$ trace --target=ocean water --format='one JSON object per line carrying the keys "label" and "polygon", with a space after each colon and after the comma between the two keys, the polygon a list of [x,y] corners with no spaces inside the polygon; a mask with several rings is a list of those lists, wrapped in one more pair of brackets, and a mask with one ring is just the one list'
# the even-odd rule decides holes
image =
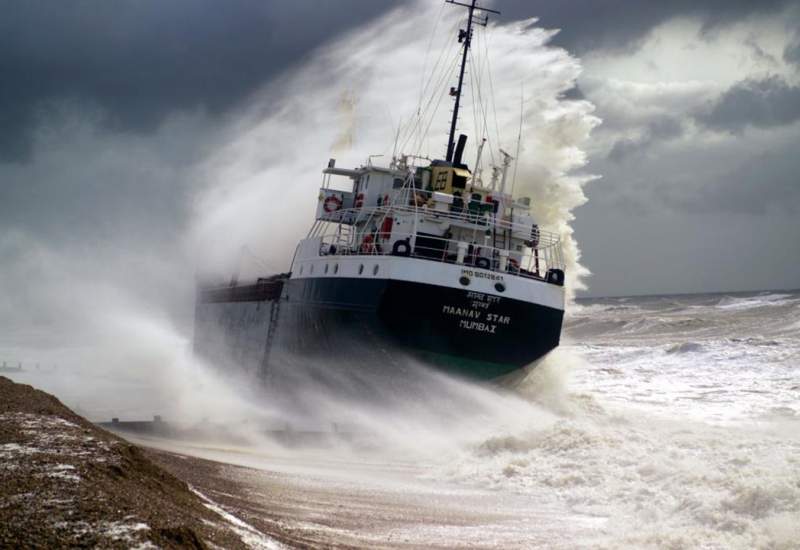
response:
{"label": "ocean water", "polygon": [[233,510],[257,510],[306,537],[310,545],[344,543],[365,547],[562,548],[766,548],[783,549],[800,548],[800,292],[765,292],[759,293],[597,299],[580,301],[567,316],[563,344],[515,388],[493,388],[420,372],[421,384],[374,407],[316,396],[301,400],[307,410],[312,402],[320,419],[334,419],[366,436],[367,446],[299,449],[266,444],[245,449],[207,445],[183,446],[173,442],[163,448],[251,468],[245,472],[233,469],[222,474],[243,483],[247,489],[224,503]]}
{"label": "ocean water", "polygon": [[[478,483],[501,492],[523,494],[552,507],[598,520],[588,532],[565,530],[550,543],[554,546],[689,548],[800,548],[800,292],[764,292],[760,293],[614,298],[580,301],[567,318],[564,344],[554,359],[518,390],[554,414],[550,418],[535,418],[509,426],[471,446],[459,459],[436,472],[462,483]],[[571,366],[566,380],[562,378],[567,361]]]}
{"label": "ocean water", "polygon": [[584,358],[589,368],[575,372],[572,389],[590,391],[608,403],[617,403],[643,411],[719,424],[767,421],[796,418],[800,410],[800,292],[762,292],[758,293],[669,296],[588,300],[579,303],[568,318],[565,331],[567,344]]}
{"label": "ocean water", "polygon": [[[155,354],[157,365],[172,365],[171,386],[164,377],[130,380],[111,373],[103,377],[80,376],[78,370],[54,374],[26,372],[11,377],[52,391],[72,407],[93,413],[101,420],[113,415],[142,419],[156,413],[190,422],[210,416],[252,443],[242,447],[223,442],[144,441],[148,445],[250,468],[222,470],[242,488],[226,496],[195,480],[210,498],[267,530],[276,521],[314,545],[343,544],[366,547],[595,548],[800,548],[800,291],[580,300],[567,317],[562,345],[514,388],[469,383],[420,369],[406,390],[392,382],[374,390],[384,397],[365,403],[313,393],[298,398],[296,410],[277,410],[268,397],[249,402],[218,379],[199,376],[198,365],[177,352]],[[288,448],[248,433],[265,416],[303,430],[303,422],[316,422],[314,429],[330,429],[331,423],[360,435],[356,442],[309,448]],[[159,347],[174,350],[182,341],[167,338]]]}

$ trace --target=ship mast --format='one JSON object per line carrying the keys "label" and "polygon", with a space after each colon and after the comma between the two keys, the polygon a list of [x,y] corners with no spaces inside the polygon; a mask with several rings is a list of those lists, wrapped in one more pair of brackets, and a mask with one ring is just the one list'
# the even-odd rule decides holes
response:
{"label": "ship mast", "polygon": [[463,51],[457,88],[450,88],[450,95],[455,96],[455,102],[449,135],[446,158],[447,162],[452,162],[455,144],[455,134],[466,63],[472,36],[473,24],[481,25],[485,27],[488,21],[488,13],[477,17],[473,14],[476,10],[490,13],[501,14],[497,11],[476,5],[477,0],[471,0],[470,4],[454,1],[456,0],[446,0],[447,3],[455,4],[468,8],[467,30],[459,29],[458,41],[463,44]]}

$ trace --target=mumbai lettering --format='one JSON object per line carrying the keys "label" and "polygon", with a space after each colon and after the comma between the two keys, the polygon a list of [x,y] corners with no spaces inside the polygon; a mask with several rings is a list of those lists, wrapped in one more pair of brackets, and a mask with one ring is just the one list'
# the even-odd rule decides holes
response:
{"label": "mumbai lettering", "polygon": [[460,327],[468,330],[472,330],[494,334],[497,327],[497,325],[473,321],[462,320],[458,323]]}

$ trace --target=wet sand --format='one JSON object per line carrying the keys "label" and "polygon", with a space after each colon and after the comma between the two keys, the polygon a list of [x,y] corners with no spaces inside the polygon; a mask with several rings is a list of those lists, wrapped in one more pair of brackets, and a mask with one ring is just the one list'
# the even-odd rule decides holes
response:
{"label": "wet sand", "polygon": [[573,547],[578,538],[589,537],[605,519],[578,515],[545,505],[530,496],[425,480],[425,465],[381,460],[374,462],[336,458],[318,452],[281,454],[271,452],[197,445],[150,439],[133,441],[147,447],[146,452],[151,459],[259,530],[291,546],[397,548],[490,548]]}

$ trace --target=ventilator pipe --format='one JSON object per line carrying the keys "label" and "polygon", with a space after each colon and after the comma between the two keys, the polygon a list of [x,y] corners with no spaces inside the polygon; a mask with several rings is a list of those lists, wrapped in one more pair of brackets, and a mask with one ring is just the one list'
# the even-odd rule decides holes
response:
{"label": "ventilator pipe", "polygon": [[499,250],[499,270],[504,273],[507,269],[509,255],[509,250]]}
{"label": "ventilator pipe", "polygon": [[456,263],[463,265],[468,247],[468,244],[465,242],[457,242],[457,254]]}
{"label": "ventilator pipe", "polygon": [[461,134],[458,139],[453,160],[453,165],[458,166],[462,164],[462,158],[465,145],[467,140],[467,135]]}

